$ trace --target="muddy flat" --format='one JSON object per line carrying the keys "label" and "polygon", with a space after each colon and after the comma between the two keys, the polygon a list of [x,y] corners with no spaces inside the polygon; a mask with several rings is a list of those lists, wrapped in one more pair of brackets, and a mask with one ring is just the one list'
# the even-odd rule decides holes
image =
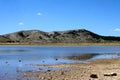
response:
{"label": "muddy flat", "polygon": [[68,64],[52,65],[47,65],[45,66],[44,64],[45,67],[50,68],[58,68],[58,70],[48,70],[44,72],[40,71],[27,71],[23,74],[25,74],[25,78],[26,77],[30,80],[40,80],[38,79],[43,80],[120,80],[120,59],[104,59],[100,60],[95,60],[90,62],[92,63],[86,64]]}

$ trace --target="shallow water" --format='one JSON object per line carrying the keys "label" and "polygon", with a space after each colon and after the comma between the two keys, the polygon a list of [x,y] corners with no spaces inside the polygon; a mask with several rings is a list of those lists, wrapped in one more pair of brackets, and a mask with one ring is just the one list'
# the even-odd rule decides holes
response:
{"label": "shallow water", "polygon": [[[38,70],[38,66],[33,66],[31,65],[38,64],[60,64],[73,63],[86,62],[88,60],[98,59],[109,58],[119,58],[120,52],[120,47],[118,46],[89,46],[71,47],[60,47],[42,46],[43,47],[39,46],[0,46],[0,80],[18,80],[16,79],[25,80],[27,79],[23,78],[22,77],[22,72],[20,71],[31,70]],[[44,67],[41,68],[45,69]]]}

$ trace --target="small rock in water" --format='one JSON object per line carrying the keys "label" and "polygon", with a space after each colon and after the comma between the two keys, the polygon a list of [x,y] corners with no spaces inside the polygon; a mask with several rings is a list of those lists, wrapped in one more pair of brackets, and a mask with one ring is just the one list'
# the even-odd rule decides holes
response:
{"label": "small rock in water", "polygon": [[9,61],[4,62],[7,64],[8,62]]}
{"label": "small rock in water", "polygon": [[18,61],[21,62],[21,60]]}
{"label": "small rock in water", "polygon": [[39,70],[42,70],[42,68],[39,68]]}
{"label": "small rock in water", "polygon": [[7,72],[3,74],[7,75],[9,73]]}
{"label": "small rock in water", "polygon": [[56,58],[55,60],[57,61],[59,59]]}
{"label": "small rock in water", "polygon": [[46,61],[41,61],[44,63]]}
{"label": "small rock in water", "polygon": [[90,77],[93,78],[98,78],[97,74],[91,74]]}
{"label": "small rock in water", "polygon": [[52,70],[47,70],[47,72],[50,72]]}
{"label": "small rock in water", "polygon": [[16,72],[20,72],[20,70],[16,70]]}

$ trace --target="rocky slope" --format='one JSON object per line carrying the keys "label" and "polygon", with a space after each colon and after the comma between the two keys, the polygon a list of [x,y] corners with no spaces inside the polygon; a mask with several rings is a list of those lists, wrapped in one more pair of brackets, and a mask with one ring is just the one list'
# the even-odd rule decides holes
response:
{"label": "rocky slope", "polygon": [[116,42],[120,41],[120,37],[105,36],[101,36],[99,35],[84,29],[80,29],[78,30],[59,31],[49,32],[45,32],[38,30],[33,30],[21,31],[17,32],[4,35],[1,35],[0,38],[0,42],[3,43],[11,43],[20,42],[20,43],[24,42],[28,42],[37,43],[35,42],[44,43],[49,43],[47,42],[52,43],[73,43],[88,42],[114,42],[118,41]]}

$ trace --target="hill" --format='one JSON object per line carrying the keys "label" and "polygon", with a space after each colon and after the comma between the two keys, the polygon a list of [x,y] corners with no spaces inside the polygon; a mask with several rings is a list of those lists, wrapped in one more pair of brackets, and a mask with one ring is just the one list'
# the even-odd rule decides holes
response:
{"label": "hill", "polygon": [[102,36],[87,30],[83,29],[78,29],[80,30],[73,30],[61,31],[45,32],[38,30],[29,30],[16,32],[8,34],[2,35],[0,37],[0,43],[81,43],[86,42],[94,43],[98,42],[96,43],[100,42],[98,43],[103,42],[120,42],[120,37],[108,36]]}

